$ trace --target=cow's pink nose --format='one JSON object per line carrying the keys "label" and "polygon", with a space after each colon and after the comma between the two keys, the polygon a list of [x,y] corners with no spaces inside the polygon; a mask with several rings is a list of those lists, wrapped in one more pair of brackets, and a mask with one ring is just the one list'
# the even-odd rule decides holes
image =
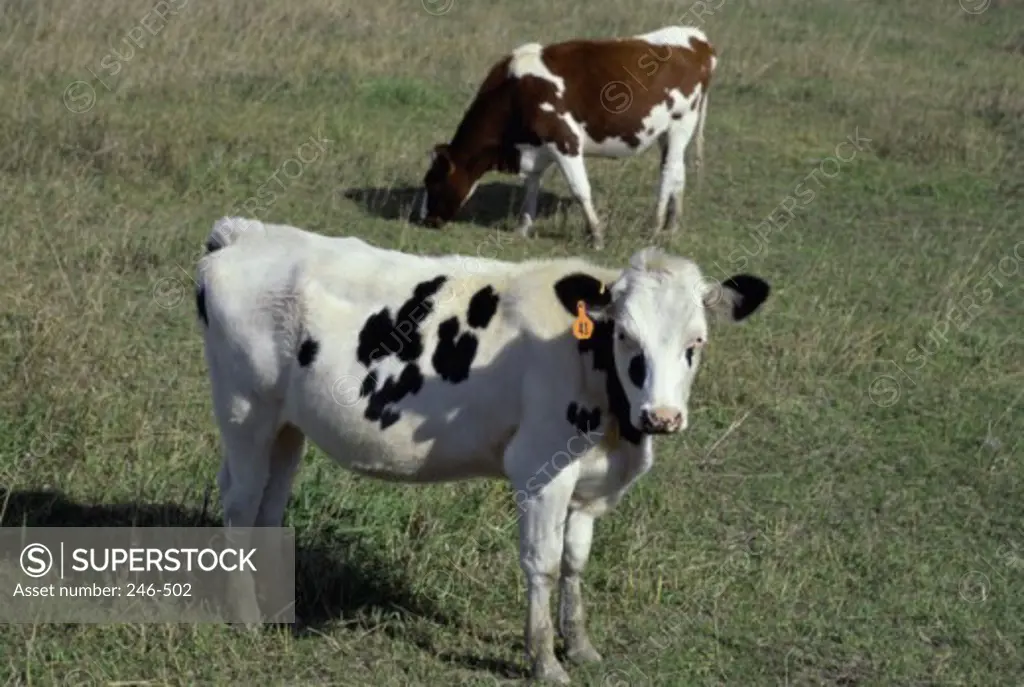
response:
{"label": "cow's pink nose", "polygon": [[659,407],[641,412],[641,428],[644,432],[652,434],[665,434],[677,432],[684,427],[684,415],[682,411],[669,407]]}

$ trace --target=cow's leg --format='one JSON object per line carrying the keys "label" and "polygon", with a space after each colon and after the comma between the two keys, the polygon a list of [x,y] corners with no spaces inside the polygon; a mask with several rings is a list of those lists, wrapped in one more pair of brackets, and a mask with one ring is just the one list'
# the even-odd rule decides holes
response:
{"label": "cow's leg", "polygon": [[304,433],[292,425],[285,425],[278,432],[271,450],[269,473],[269,478],[263,493],[255,523],[256,527],[281,527],[285,511],[296,471],[305,452],[306,444]]}
{"label": "cow's leg", "polygon": [[[270,455],[272,437],[266,435],[265,430],[252,428],[248,433],[241,427],[232,427],[221,431],[223,458],[218,480],[224,517],[225,535],[232,548],[247,548],[250,542],[249,529],[254,527],[266,481],[269,475]],[[232,575],[229,602],[237,620],[251,628],[261,621],[254,580],[247,574]]]}
{"label": "cow's leg", "polygon": [[577,663],[598,662],[603,658],[592,646],[585,627],[585,613],[581,590],[581,575],[589,557],[595,517],[577,510],[571,510],[565,522],[564,535],[564,546],[561,570],[559,610],[559,631],[565,643],[568,659]]}
{"label": "cow's leg", "polygon": [[[218,476],[226,537],[231,547],[246,548],[250,543],[249,529],[255,526],[271,474],[272,455],[277,434],[278,410],[276,404],[241,393],[231,387],[229,380],[216,373],[215,361],[211,361],[211,381],[214,411],[220,431],[222,450],[222,463]],[[228,597],[234,616],[251,629],[262,621],[254,581],[248,573],[232,576]]]}
{"label": "cow's leg", "polygon": [[664,226],[669,198],[669,194],[666,182],[666,164],[668,152],[668,135],[667,132],[657,139],[660,150],[659,179],[656,206],[652,230],[652,234],[656,235],[660,233]]}
{"label": "cow's leg", "polygon": [[559,564],[563,548],[563,529],[570,497],[550,484],[525,502],[520,523],[520,563],[527,579],[528,611],[525,633],[525,640],[534,678],[559,683],[569,683],[568,675],[554,654],[554,627],[551,620],[550,597],[558,578]]}
{"label": "cow's leg", "polygon": [[528,237],[533,223],[537,216],[538,208],[538,202],[542,177],[551,163],[551,159],[547,155],[539,154],[535,160],[532,170],[526,174],[524,185],[525,192],[521,212],[520,223],[517,230],[521,236]]}
{"label": "cow's leg", "polygon": [[564,527],[578,466],[572,463],[560,470],[551,457],[541,465],[536,458],[557,455],[559,444],[554,442],[537,443],[520,430],[507,448],[504,459],[505,468],[515,490],[515,499],[519,509],[520,563],[527,581],[528,608],[525,629],[525,646],[534,679],[564,684],[570,683],[568,675],[554,653],[554,628],[551,617],[550,596],[559,576],[559,568],[563,552]]}
{"label": "cow's leg", "polygon": [[659,141],[661,152],[661,168],[660,183],[655,218],[654,234],[656,234],[667,228],[674,234],[677,230],[679,217],[681,213],[685,183],[685,164],[684,157],[686,141],[683,131],[678,128],[669,128]]}
{"label": "cow's leg", "polygon": [[592,247],[599,250],[603,248],[603,228],[591,201],[591,189],[584,162],[583,154],[573,155],[566,155],[553,151],[552,153],[574,196],[581,205],[587,222],[589,236]]}
{"label": "cow's leg", "polygon": [[[277,528],[282,527],[285,512],[295,474],[305,452],[306,442],[304,434],[293,425],[285,425],[279,430],[271,448],[269,474],[255,521],[255,527]],[[285,539],[280,540],[281,553],[267,562],[270,567],[282,565],[289,559],[284,555]],[[269,570],[260,579],[270,584],[277,584],[284,578],[278,570]],[[287,609],[265,607],[264,611],[276,614]],[[302,620],[296,617],[296,624]]]}

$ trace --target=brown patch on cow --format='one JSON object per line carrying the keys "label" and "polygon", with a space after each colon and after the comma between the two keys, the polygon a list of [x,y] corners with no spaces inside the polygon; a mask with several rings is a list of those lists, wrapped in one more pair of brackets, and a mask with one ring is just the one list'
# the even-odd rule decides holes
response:
{"label": "brown patch on cow", "polygon": [[[693,49],[681,46],[653,45],[639,39],[631,38],[618,40],[579,40],[546,46],[542,53],[544,63],[552,72],[565,80],[565,108],[578,121],[583,123],[590,137],[599,142],[614,137],[622,138],[629,146],[639,146],[638,132],[642,130],[642,121],[656,105],[665,104],[671,109],[675,104],[675,96],[669,92],[677,88],[684,98],[691,96],[699,83],[705,93],[710,81],[710,62],[715,53],[710,44],[694,39],[689,42]],[[613,82],[627,87],[621,91],[631,97],[620,106],[599,102],[610,94],[607,86]]]}
{"label": "brown patch on cow", "polygon": [[[560,98],[553,83],[532,75],[517,79],[507,75],[512,55],[507,55],[492,66],[447,147],[444,162],[439,158],[423,180],[428,192],[428,219],[450,220],[461,206],[471,185],[490,170],[518,174],[520,153],[516,145],[554,145],[562,154],[577,155],[581,145],[561,115],[567,113],[598,143],[616,137],[632,148],[639,147],[644,118],[660,103],[674,111],[677,99],[670,91],[677,88],[684,98],[691,98],[698,84],[706,94],[711,80],[711,61],[716,53],[710,44],[691,37],[688,47],[651,44],[637,38],[576,40],[543,46],[540,57],[550,71],[564,80],[565,89]],[[555,111],[540,109],[547,102]]]}

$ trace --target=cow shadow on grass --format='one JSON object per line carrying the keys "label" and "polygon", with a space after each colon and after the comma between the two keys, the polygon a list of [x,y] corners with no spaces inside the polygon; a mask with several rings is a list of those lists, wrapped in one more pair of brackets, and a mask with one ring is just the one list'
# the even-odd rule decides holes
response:
{"label": "cow shadow on grass", "polygon": [[[298,636],[316,637],[326,625],[340,621],[366,625],[378,612],[398,617],[403,620],[425,619],[436,624],[449,626],[458,625],[458,620],[443,612],[428,599],[410,590],[408,582],[368,545],[353,536],[335,535],[327,542],[302,542],[300,533],[296,531],[296,615],[302,622],[293,629]],[[73,501],[58,491],[23,491],[0,488],[0,527],[221,527],[224,521],[207,513],[206,507],[195,509],[176,503],[124,503],[90,504]],[[384,630],[392,639],[409,642],[445,661],[473,669],[501,673],[509,677],[523,677],[521,667],[493,658],[445,653],[426,639],[394,629],[388,624]]]}
{"label": "cow shadow on grass", "polygon": [[[355,537],[333,536],[330,541],[302,542],[301,532],[296,532],[296,615],[302,621],[298,632],[315,630],[337,619],[351,620],[375,610],[413,614],[443,624],[453,623],[452,619],[411,591],[399,575],[368,546]],[[6,491],[0,487],[0,506],[3,510],[0,526],[12,527],[221,527],[223,522],[201,510],[189,508],[176,503],[136,503],[86,504],[74,502],[59,492],[43,491]]]}
{"label": "cow shadow on grass", "polygon": [[[480,226],[492,227],[507,222],[517,224],[524,194],[522,183],[492,182],[487,184],[481,183],[471,198],[458,213],[453,221],[470,223]],[[408,221],[414,209],[418,211],[422,199],[423,187],[374,187],[354,188],[344,191],[343,196],[360,206],[366,213],[383,219]],[[560,209],[572,199],[563,198],[542,188],[538,198],[537,219],[557,215]]]}

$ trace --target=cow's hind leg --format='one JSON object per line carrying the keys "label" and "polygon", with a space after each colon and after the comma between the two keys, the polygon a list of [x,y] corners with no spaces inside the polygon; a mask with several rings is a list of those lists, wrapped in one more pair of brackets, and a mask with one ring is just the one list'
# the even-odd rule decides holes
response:
{"label": "cow's hind leg", "polygon": [[256,527],[282,527],[283,519],[295,474],[305,452],[306,442],[304,434],[297,428],[292,425],[284,425],[278,432],[271,449],[269,476],[261,499],[256,521]]}
{"label": "cow's hind leg", "polygon": [[[278,528],[283,526],[284,515],[295,474],[305,452],[306,442],[304,434],[293,425],[284,425],[278,432],[272,446],[270,456],[269,475],[264,489],[255,523],[256,528]],[[291,577],[280,574],[282,567],[294,559],[286,555],[287,542],[283,537],[277,542],[281,548],[279,555],[273,557],[267,562],[268,570],[261,577],[261,581],[271,585],[279,585]],[[264,605],[263,612],[272,617],[290,608],[270,608]],[[271,591],[269,598],[276,599],[278,594]],[[301,622],[296,616],[295,622]]]}
{"label": "cow's hind leg", "polygon": [[589,557],[595,517],[577,510],[571,510],[565,522],[564,537],[564,545],[561,570],[559,612],[559,631],[565,643],[568,659],[576,663],[597,662],[602,661],[602,656],[597,652],[591,643],[585,627],[585,614],[581,588],[581,575]]}
{"label": "cow's hind leg", "polygon": [[[225,534],[231,548],[247,548],[250,544],[249,530],[256,525],[271,476],[275,442],[278,434],[278,408],[274,404],[220,388],[219,380],[213,376],[214,408],[220,430],[222,449],[222,463],[218,478],[224,517]],[[248,574],[239,573],[231,577],[229,599],[233,617],[251,628],[262,621],[253,578]]]}

